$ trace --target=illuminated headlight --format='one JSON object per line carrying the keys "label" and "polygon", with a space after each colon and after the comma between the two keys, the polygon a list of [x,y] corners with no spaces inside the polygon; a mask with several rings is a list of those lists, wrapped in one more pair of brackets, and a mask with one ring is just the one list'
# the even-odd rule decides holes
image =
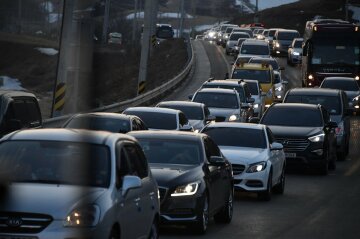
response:
{"label": "illuminated headlight", "polygon": [[100,217],[100,208],[96,205],[89,205],[89,206],[73,210],[66,218],[64,222],[64,227],[93,227],[97,225],[99,221]]}
{"label": "illuminated headlight", "polygon": [[294,57],[295,56],[299,56],[301,54],[298,52],[293,52]]}
{"label": "illuminated headlight", "polygon": [[278,49],[280,46],[280,45],[277,41],[275,45]]}
{"label": "illuminated headlight", "polygon": [[274,89],[277,91],[282,91],[284,89],[282,88],[284,87],[280,86]]}
{"label": "illuminated headlight", "polygon": [[352,99],[354,100],[351,101],[358,101],[360,97],[360,96],[358,96]]}
{"label": "illuminated headlight", "polygon": [[218,36],[221,37],[222,35],[223,34],[219,33]]}
{"label": "illuminated headlight", "polygon": [[355,80],[359,80],[360,78],[359,76],[355,76]]}
{"label": "illuminated headlight", "polygon": [[254,108],[256,109],[259,108],[259,104],[254,104]]}
{"label": "illuminated headlight", "polygon": [[197,129],[193,131],[195,132],[193,133],[199,133],[199,130]]}
{"label": "illuminated headlight", "polygon": [[313,80],[314,78],[312,74],[309,74],[308,77],[309,80]]}
{"label": "illuminated headlight", "polygon": [[312,142],[320,142],[324,141],[325,134],[323,133],[321,134],[320,134],[307,138]]}
{"label": "illuminated headlight", "polygon": [[214,37],[215,33],[213,32],[211,32],[207,35],[209,35],[209,37]]}
{"label": "illuminated headlight", "polygon": [[194,182],[183,186],[178,186],[171,195],[172,196],[174,197],[179,196],[188,196],[196,194],[197,191],[199,186],[199,182]]}
{"label": "illuminated headlight", "polygon": [[231,115],[229,118],[230,123],[231,121],[235,121],[238,120],[239,117],[236,115]]}
{"label": "illuminated headlight", "polygon": [[278,99],[282,99],[280,98],[283,96],[279,95],[277,97]]}
{"label": "illuminated headlight", "polygon": [[251,164],[247,170],[246,172],[249,173],[254,173],[259,172],[265,170],[267,163],[265,162],[260,162],[252,164]]}
{"label": "illuminated headlight", "polygon": [[356,105],[355,108],[358,109],[360,108],[360,106],[358,105]]}
{"label": "illuminated headlight", "polygon": [[225,35],[225,38],[228,39],[230,37],[227,35]]}

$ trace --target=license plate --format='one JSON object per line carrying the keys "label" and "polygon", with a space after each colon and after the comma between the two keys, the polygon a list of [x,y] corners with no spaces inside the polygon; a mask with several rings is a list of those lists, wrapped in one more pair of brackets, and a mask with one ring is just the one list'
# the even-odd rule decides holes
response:
{"label": "license plate", "polygon": [[285,157],[288,158],[296,158],[296,153],[285,153]]}

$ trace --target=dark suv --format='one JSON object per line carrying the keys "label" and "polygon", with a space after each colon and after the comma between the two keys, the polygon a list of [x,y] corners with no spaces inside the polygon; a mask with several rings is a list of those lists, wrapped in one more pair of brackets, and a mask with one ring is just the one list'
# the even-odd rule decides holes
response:
{"label": "dark suv", "polygon": [[275,104],[270,106],[259,122],[268,126],[271,130],[277,142],[283,143],[286,159],[286,163],[287,167],[304,165],[316,168],[322,174],[326,175],[329,169],[335,169],[336,153],[336,139],[334,130],[337,126],[336,122],[332,122],[328,113],[324,106],[318,105],[287,103]]}
{"label": "dark suv", "polygon": [[340,90],[333,89],[311,88],[296,88],[288,91],[283,101],[285,103],[298,103],[317,104],[321,104],[326,108],[330,115],[330,119],[338,124],[338,125],[335,131],[337,140],[337,156],[339,160],[345,160],[346,157],[349,151],[350,125],[350,120],[348,116],[352,114],[352,110],[349,107],[348,100],[346,95],[344,91]]}

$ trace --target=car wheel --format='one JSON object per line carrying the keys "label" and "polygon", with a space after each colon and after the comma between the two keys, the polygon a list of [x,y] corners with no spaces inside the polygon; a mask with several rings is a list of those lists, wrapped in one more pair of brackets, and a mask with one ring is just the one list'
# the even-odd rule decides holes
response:
{"label": "car wheel", "polygon": [[110,239],[120,239],[120,231],[115,227],[113,227],[110,233],[109,238]]}
{"label": "car wheel", "polygon": [[205,232],[206,232],[209,220],[209,201],[206,193],[205,192],[203,206],[200,214],[197,215],[198,219],[197,221],[192,227],[195,233],[200,234],[205,234]]}
{"label": "car wheel", "polygon": [[158,239],[159,237],[159,228],[157,220],[154,220],[152,226],[151,225],[151,230],[148,238],[151,239]]}
{"label": "car wheel", "polygon": [[265,191],[261,192],[258,193],[258,198],[263,201],[269,201],[271,200],[272,184],[272,172],[270,171],[267,184],[267,189]]}
{"label": "car wheel", "polygon": [[[231,189],[227,200],[222,210],[216,214],[215,213],[214,219],[216,222],[223,223],[230,223],[232,219],[233,213],[233,190]],[[232,189],[232,186],[231,187]]]}
{"label": "car wheel", "polygon": [[280,178],[280,182],[273,188],[274,192],[278,194],[282,194],[284,193],[285,185],[285,167],[283,167],[282,172]]}

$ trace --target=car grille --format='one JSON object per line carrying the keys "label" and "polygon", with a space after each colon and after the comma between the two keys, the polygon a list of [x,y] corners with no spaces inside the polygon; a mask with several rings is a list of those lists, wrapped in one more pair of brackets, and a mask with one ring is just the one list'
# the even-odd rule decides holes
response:
{"label": "car grille", "polygon": [[285,151],[303,151],[308,147],[310,143],[309,143],[308,139],[298,139],[280,138],[276,138],[276,141],[282,144],[284,148]]}
{"label": "car grille", "polygon": [[51,216],[42,214],[25,213],[13,212],[0,212],[0,233],[39,233],[44,229],[51,223],[53,219]]}
{"label": "car grille", "polygon": [[226,117],[218,116],[217,115],[215,121],[218,122],[224,122],[226,119]]}
{"label": "car grille", "polygon": [[161,204],[164,200],[166,196],[168,190],[166,189],[168,188],[158,187],[160,196],[160,202]]}
{"label": "car grille", "polygon": [[237,175],[241,174],[244,170],[245,169],[245,165],[236,164],[232,164],[233,174],[233,175]]}

